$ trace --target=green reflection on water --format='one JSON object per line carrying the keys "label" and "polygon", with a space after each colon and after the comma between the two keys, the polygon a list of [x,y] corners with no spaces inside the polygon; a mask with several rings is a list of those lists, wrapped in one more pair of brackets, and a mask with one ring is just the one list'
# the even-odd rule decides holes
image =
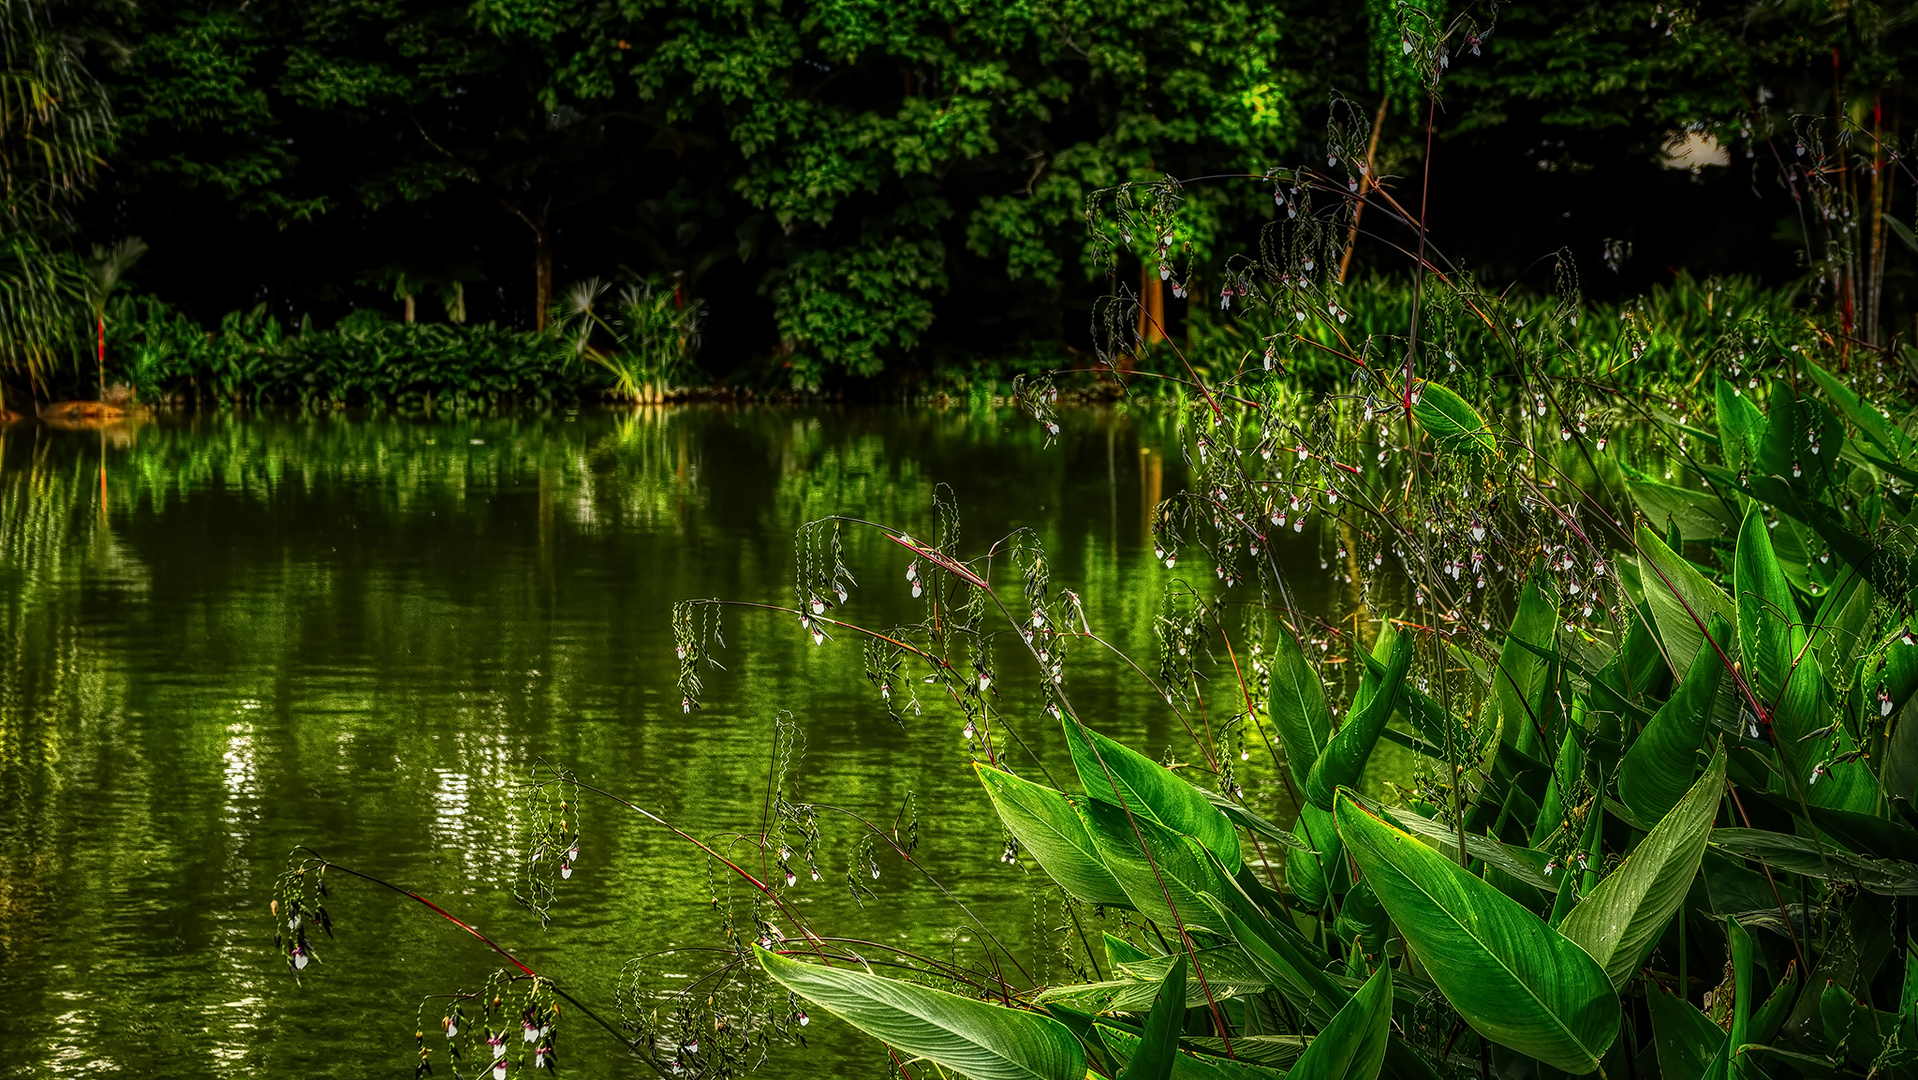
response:
{"label": "green reflection on water", "polygon": [[[704,835],[755,828],[775,713],[792,709],[808,742],[795,794],[889,821],[912,791],[922,809],[922,859],[1044,978],[1062,979],[1058,909],[997,860],[1003,837],[972,775],[957,718],[930,710],[898,727],[872,699],[855,642],[815,649],[784,616],[728,612],[723,672],[710,673],[704,710],[681,713],[667,609],[673,600],[701,595],[789,604],[797,525],[834,512],[933,534],[933,485],[952,486],[968,554],[1022,525],[1038,530],[1058,584],[1081,594],[1092,626],[1152,666],[1152,628],[1167,575],[1150,557],[1150,508],[1180,476],[1171,412],[1072,414],[1057,447],[1010,411],[691,409],[641,413],[461,420],[205,417],[104,432],[0,429],[0,807],[0,1073],[122,1072],[142,1076],[392,1073],[408,1068],[419,1000],[482,982],[489,958],[469,940],[367,888],[341,887],[331,910],[340,937],[296,985],[273,950],[265,908],[273,876],[297,843],[434,896],[594,1002],[610,1003],[621,962],[640,952],[720,943],[703,862],[662,830],[594,804],[585,811],[583,857],[546,930],[511,902],[514,781],[544,757]],[[841,881],[855,837],[828,831],[824,882],[798,890],[816,926],[977,960],[978,938],[958,911],[886,860],[876,902],[855,906]],[[1068,685],[1083,715],[1146,753],[1186,752],[1176,720],[1112,659],[1082,647],[1068,664]],[[871,533],[847,532],[847,560],[860,580],[847,617],[884,626],[921,617],[904,580],[905,552]],[[821,1022],[811,1048],[772,1061],[767,1076],[882,1073],[878,1046]],[[1057,776],[1071,769],[1027,673],[1007,665],[1008,716]],[[562,1054],[572,1076],[628,1075],[607,1036],[574,1026]],[[1256,756],[1244,778],[1249,798],[1282,815],[1277,772]],[[652,965],[662,985],[712,962],[697,953]],[[1301,574],[1302,604],[1328,603],[1317,573]]]}

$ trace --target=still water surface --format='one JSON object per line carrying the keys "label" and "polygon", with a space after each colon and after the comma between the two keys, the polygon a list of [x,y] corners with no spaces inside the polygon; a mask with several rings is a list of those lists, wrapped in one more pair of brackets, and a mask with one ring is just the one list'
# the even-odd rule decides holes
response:
{"label": "still water surface", "polygon": [[[1172,411],[1070,413],[1057,446],[1012,411],[690,409],[465,420],[195,417],[106,432],[0,429],[0,1003],[0,1076],[411,1076],[416,1015],[426,997],[480,984],[494,965],[472,939],[373,888],[337,883],[331,911],[338,936],[297,984],[274,948],[266,904],[296,844],[430,895],[593,1003],[610,1007],[621,963],[638,953],[721,943],[701,858],[664,830],[602,804],[585,808],[583,854],[545,929],[512,900],[516,782],[543,757],[705,836],[758,827],[775,714],[791,709],[807,739],[794,793],[889,822],[916,796],[924,864],[1001,934],[1039,978],[1062,979],[1056,906],[1035,905],[1029,878],[998,861],[1003,836],[971,771],[960,718],[933,708],[899,726],[878,707],[855,642],[813,646],[788,616],[732,610],[702,711],[682,713],[668,609],[675,599],[703,596],[791,604],[795,527],[834,512],[935,534],[934,485],[951,485],[969,555],[1023,525],[1043,539],[1057,584],[1081,594],[1092,626],[1154,666],[1153,622],[1168,575],[1151,557],[1150,510],[1180,476]],[[799,889],[815,926],[972,959],[980,945],[963,915],[888,859],[863,907],[843,885],[855,834],[828,830],[821,883]],[[1184,737],[1149,687],[1084,648],[1068,664],[1067,686],[1083,715],[1155,756]],[[847,533],[846,559],[860,583],[844,616],[871,626],[917,620],[902,549],[870,533]],[[773,1057],[764,1076],[886,1075],[877,1045],[821,1019],[807,1048]],[[1007,670],[1008,714],[1057,777],[1071,768],[1027,676]],[[576,1026],[560,1042],[568,1076],[643,1075],[604,1032]],[[1245,786],[1264,811],[1281,815],[1270,770],[1254,760]],[[1309,532],[1289,558],[1316,559]]]}

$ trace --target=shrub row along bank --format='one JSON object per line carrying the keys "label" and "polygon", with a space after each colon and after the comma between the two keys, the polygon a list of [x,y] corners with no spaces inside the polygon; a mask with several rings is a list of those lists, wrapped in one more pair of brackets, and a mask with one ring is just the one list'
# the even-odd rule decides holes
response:
{"label": "shrub row along bank", "polygon": [[330,330],[290,329],[264,313],[229,314],[212,334],[155,302],[147,301],[137,318],[117,325],[109,335],[109,349],[136,401],[152,405],[171,402],[310,405],[382,403],[410,409],[431,404],[548,403],[597,395],[603,381],[560,340],[493,327],[389,322],[375,318],[351,317]]}
{"label": "shrub row along bank", "polygon": [[[123,395],[143,405],[386,405],[399,408],[659,399],[722,390],[781,392],[780,384],[718,384],[693,363],[698,339],[695,321],[645,293],[607,305],[599,288],[574,289],[586,310],[567,312],[544,334],[484,325],[401,323],[369,311],[357,312],[330,328],[290,327],[260,310],[229,314],[210,331],[152,296],[117,300],[107,320],[105,383],[122,385]],[[1765,289],[1748,279],[1696,280],[1683,276],[1625,305],[1588,307],[1578,323],[1565,326],[1572,348],[1555,361],[1565,375],[1604,375],[1607,381],[1642,388],[1693,384],[1704,362],[1757,325],[1782,347],[1822,347],[1835,337],[1795,291]],[[1204,375],[1223,378],[1243,366],[1260,366],[1268,349],[1296,380],[1323,390],[1349,374],[1348,350],[1377,353],[1408,325],[1413,299],[1408,281],[1372,276],[1312,301],[1303,321],[1287,305],[1248,305],[1195,322],[1178,350]],[[1009,394],[1013,377],[1054,368],[1087,369],[1064,352],[939,367],[850,386],[853,395],[881,399],[943,394]],[[1450,348],[1461,357],[1481,358],[1498,352],[1482,323],[1457,318]],[[1516,296],[1503,301],[1511,319],[1528,325],[1552,317],[1565,302],[1560,296]],[[1130,359],[1135,371],[1165,375],[1184,374],[1176,350],[1161,342]],[[67,396],[91,396],[92,372],[71,376],[89,385],[55,386]],[[1167,385],[1149,379],[1134,384],[1131,394],[1161,392]],[[1909,365],[1910,347],[1886,359],[1888,370]],[[1082,388],[1098,394],[1101,381],[1087,375]]]}

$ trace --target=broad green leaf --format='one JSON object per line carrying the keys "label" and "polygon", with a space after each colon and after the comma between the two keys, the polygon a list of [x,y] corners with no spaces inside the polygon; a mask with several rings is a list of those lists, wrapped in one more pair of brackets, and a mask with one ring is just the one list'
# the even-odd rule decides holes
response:
{"label": "broad green leaf", "polygon": [[1307,803],[1302,807],[1294,828],[1294,836],[1300,842],[1286,854],[1286,885],[1302,907],[1310,911],[1317,911],[1326,907],[1331,898],[1330,873],[1337,868],[1339,846],[1328,814]]}
{"label": "broad green leaf", "polygon": [[1226,912],[1224,919],[1231,934],[1266,980],[1302,1011],[1312,1024],[1322,1027],[1345,1006],[1352,996],[1324,971],[1313,964],[1283,933],[1269,929],[1263,934],[1250,923],[1236,914]]}
{"label": "broad green leaf", "polygon": [[1333,928],[1336,937],[1345,946],[1355,946],[1358,956],[1375,961],[1382,958],[1391,929],[1390,921],[1369,885],[1361,881],[1353,884],[1342,899]]}
{"label": "broad green leaf", "polygon": [[[1102,863],[1113,876],[1133,907],[1170,932],[1180,921],[1189,926],[1206,924],[1211,912],[1198,895],[1217,894],[1222,886],[1214,865],[1196,839],[1171,830],[1137,811],[1130,820],[1120,806],[1088,798],[1077,804]],[[1168,906],[1168,896],[1177,915]]]}
{"label": "broad green leaf", "polygon": [[1088,1049],[1089,1065],[1103,1075],[1110,1076],[1116,1074],[1118,1067],[1101,1034],[1109,1025],[1130,1028],[1126,1021],[1116,1018],[1103,1018],[1059,1002],[1046,1002],[1042,1004],[1046,1013],[1061,1022]]}
{"label": "broad green leaf", "polygon": [[[1696,756],[1710,722],[1719,687],[1725,676],[1724,663],[1712,649],[1700,649],[1680,684],[1627,751],[1617,776],[1620,797],[1641,821],[1656,821],[1667,814],[1691,785],[1696,774]],[[1732,644],[1731,627],[1721,618],[1713,616],[1709,635],[1729,649]]]}
{"label": "broad green leaf", "polygon": [[1674,526],[1684,541],[1711,540],[1730,533],[1735,526],[1737,519],[1734,511],[1728,508],[1723,500],[1714,495],[1650,481],[1632,481],[1628,486],[1634,500],[1647,520],[1660,530]]}
{"label": "broad green leaf", "polygon": [[1484,1037],[1575,1075],[1593,1072],[1618,1033],[1621,1016],[1618,999],[1603,969],[1580,947],[1548,927],[1537,916],[1406,833],[1373,816],[1348,799],[1341,799],[1334,814],[1342,841],[1440,991],[1465,1020]]}
{"label": "broad green leaf", "polygon": [[[1238,915],[1227,911],[1222,919],[1254,965],[1313,1025],[1322,1028],[1349,1003],[1353,994],[1310,961],[1291,939],[1288,929],[1269,920],[1261,920],[1263,927],[1255,927]],[[1428,1061],[1395,1036],[1390,1039],[1385,1058],[1390,1074],[1398,1080],[1438,1080]]]}
{"label": "broad green leaf", "polygon": [[1413,644],[1409,634],[1397,634],[1391,642],[1385,672],[1380,678],[1378,688],[1362,706],[1355,708],[1347,723],[1334,734],[1314,765],[1306,783],[1305,796],[1311,804],[1326,812],[1332,810],[1335,793],[1339,787],[1356,787],[1363,776],[1366,764],[1401,695],[1413,653]]}
{"label": "broad green leaf", "polygon": [[1645,996],[1653,1027],[1653,1037],[1661,1080],[1704,1080],[1709,1064],[1725,1045],[1726,1032],[1694,1006],[1653,984],[1647,988]]}
{"label": "broad green leaf", "polygon": [[1107,869],[1080,814],[1062,793],[982,764],[974,766],[1003,824],[1042,869],[1070,895],[1084,902],[1099,905],[1130,906],[1125,892]]}
{"label": "broad green leaf", "polygon": [[1727,466],[1734,471],[1746,471],[1756,467],[1759,450],[1764,440],[1767,423],[1765,415],[1737,386],[1720,378],[1716,384],[1715,399],[1720,448]]}
{"label": "broad green leaf", "polygon": [[[1504,844],[1487,836],[1466,833],[1464,839],[1467,854],[1501,870],[1521,882],[1546,891],[1556,890],[1558,884],[1543,872],[1551,858],[1546,852]],[[1395,825],[1418,836],[1455,861],[1459,840],[1457,830],[1407,810],[1379,807],[1365,801],[1367,808],[1387,818]]]}
{"label": "broad green leaf", "polygon": [[1584,746],[1578,731],[1568,727],[1554,760],[1552,775],[1528,840],[1528,846],[1535,849],[1547,846],[1546,842],[1566,824],[1566,792],[1576,792],[1580,785],[1585,762]]}
{"label": "broad green leaf", "polygon": [[1076,722],[1068,715],[1062,723],[1077,771],[1088,795],[1099,802],[1117,805],[1122,797],[1127,810],[1194,838],[1230,867],[1241,862],[1240,842],[1233,826],[1201,793],[1160,764]]}
{"label": "broad green leaf", "polygon": [[[1807,636],[1790,589],[1774,555],[1763,511],[1754,503],[1741,529],[1734,561],[1735,600],[1738,611],[1739,651],[1750,690],[1770,711],[1770,720],[1789,768],[1809,791],[1814,764],[1811,753],[1798,750],[1803,737],[1820,725],[1823,685],[1815,657],[1807,649]],[[1812,791],[1811,797],[1842,797],[1851,784],[1834,782],[1822,792]]]}
{"label": "broad green leaf", "polygon": [[[1443,758],[1449,736],[1455,757],[1469,760],[1475,753],[1475,743],[1468,728],[1458,717],[1448,714],[1442,706],[1407,680],[1401,683],[1401,710],[1418,733],[1417,737],[1427,749],[1419,750],[1433,756]],[[1361,654],[1366,673],[1375,681],[1387,677],[1386,662],[1370,654]],[[1383,736],[1389,738],[1402,734],[1394,732],[1388,727]]]}
{"label": "broad green leaf", "polygon": [[[1196,951],[1198,964],[1206,982],[1216,985],[1224,984],[1261,990],[1270,985],[1260,971],[1238,946],[1228,943]],[[1161,984],[1177,963],[1191,959],[1186,952],[1173,955],[1153,956],[1120,964],[1116,973],[1128,978]],[[1188,1000],[1204,1001],[1205,990],[1189,972],[1185,985]],[[1216,912],[1208,906],[1208,918],[1200,921],[1217,922]]]}
{"label": "broad green leaf", "polygon": [[1622,988],[1638,970],[1642,962],[1681,905],[1697,873],[1724,790],[1726,763],[1725,750],[1718,750],[1704,774],[1609,876],[1605,877],[1560,924],[1559,932],[1583,948],[1604,968],[1615,988]]}
{"label": "broad green leaf", "polygon": [[1823,599],[1811,633],[1813,651],[1834,692],[1846,693],[1858,685],[1855,662],[1865,643],[1865,636],[1877,598],[1875,589],[1858,572],[1848,569],[1840,571],[1839,579]]}
{"label": "broad green leaf", "polygon": [[[1611,669],[1601,673],[1601,679],[1636,703],[1664,698],[1673,675],[1664,664],[1662,650],[1651,627],[1651,615],[1641,603],[1629,606],[1629,622],[1624,643]],[[1647,714],[1639,720],[1638,727],[1650,719]]]}
{"label": "broad green leaf", "polygon": [[1507,747],[1522,748],[1523,735],[1543,727],[1541,718],[1546,666],[1532,647],[1548,648],[1554,643],[1557,618],[1556,606],[1546,591],[1543,573],[1535,573],[1526,584],[1493,675],[1494,697],[1498,705],[1500,739]]}
{"label": "broad green leaf", "polygon": [[1393,998],[1390,964],[1382,962],[1364,985],[1339,1011],[1310,1044],[1301,1058],[1287,1075],[1287,1080],[1376,1080],[1385,1057],[1391,1032]]}
{"label": "broad green leaf", "polygon": [[[1170,970],[1185,954],[1177,956],[1157,956],[1117,965],[1112,978],[1101,982],[1055,986],[1037,993],[1035,1000],[1050,1007],[1062,1003],[1101,1014],[1146,1012],[1152,1007]],[[1228,945],[1198,950],[1198,966],[1206,975],[1204,983],[1189,976],[1184,985],[1184,1007],[1206,1006],[1208,990],[1212,1000],[1221,1001],[1267,991],[1270,982],[1237,946]],[[1218,917],[1208,908],[1206,921],[1215,921]]]}
{"label": "broad green leaf", "polygon": [[1918,634],[1901,624],[1858,662],[1855,685],[1860,692],[1853,697],[1858,704],[1857,717],[1861,727],[1882,726],[1907,703],[1918,690]]}
{"label": "broad green leaf", "polygon": [[1280,736],[1295,783],[1303,788],[1314,764],[1331,736],[1332,722],[1323,687],[1316,672],[1307,660],[1296,639],[1287,628],[1279,626],[1269,682],[1268,716]]}
{"label": "broad green leaf", "polygon": [[[1816,800],[1803,805],[1789,795],[1765,792],[1752,792],[1754,796],[1791,815],[1805,817],[1822,832],[1859,855],[1883,859],[1894,859],[1907,854],[1918,854],[1918,831],[1904,824],[1867,812],[1854,811],[1822,805]],[[1820,783],[1814,790],[1814,796],[1822,796],[1826,783]],[[1849,737],[1841,737],[1843,745],[1850,745]],[[1866,785],[1874,787],[1866,771]]]}
{"label": "broad green leaf", "polygon": [[1187,958],[1182,955],[1175,957],[1159,988],[1157,999],[1152,1006],[1145,1023],[1145,1035],[1136,1048],[1130,1048],[1129,1062],[1119,1080],[1169,1080],[1173,1072],[1173,1061],[1177,1054],[1186,1005]]}
{"label": "broad green leaf", "polygon": [[924,1059],[976,1080],[1084,1080],[1087,1065],[1083,1047],[1062,1023],[1039,1014],[1006,1008],[923,986],[847,968],[829,968],[788,958],[761,948],[757,953],[767,973],[786,988],[894,1048],[905,1059]]}
{"label": "broad green leaf", "polygon": [[1123,939],[1106,932],[1102,934],[1109,962],[1115,965],[1127,964],[1150,959],[1152,955]]}
{"label": "broad green leaf", "polygon": [[1255,834],[1276,841],[1289,848],[1303,848],[1303,843],[1294,834],[1246,807],[1210,789],[1193,785],[1202,795],[1234,825]]}
{"label": "broad green leaf", "polygon": [[1782,869],[1811,877],[1856,885],[1862,891],[1879,895],[1908,896],[1918,895],[1918,863],[1891,859],[1871,859],[1849,853],[1828,842],[1821,845],[1815,839],[1759,829],[1717,828],[1712,831],[1711,843],[1739,856],[1763,860],[1774,870]]}
{"label": "broad green leaf", "polygon": [[[1854,532],[1848,517],[1817,501],[1800,500],[1785,482],[1755,475],[1749,479],[1750,492],[1755,500],[1770,505],[1808,525],[1828,547],[1833,556],[1860,574],[1886,597],[1905,597],[1909,591],[1911,582],[1918,579],[1918,557],[1879,543],[1873,533]],[[1724,484],[1737,484],[1737,478],[1706,464],[1701,471]],[[1918,523],[1918,506],[1902,522],[1907,526]],[[1862,500],[1868,504],[1880,498],[1875,490]],[[1918,472],[1909,481],[1918,485]]]}
{"label": "broad green leaf", "polygon": [[[1775,1045],[1749,1044],[1738,1049],[1742,1052],[1770,1059],[1787,1067],[1791,1072],[1808,1080],[1834,1080],[1841,1075],[1829,1056],[1794,1052]],[[1752,1076],[1758,1070],[1742,1071],[1745,1076]],[[1723,1052],[1718,1063],[1723,1068]],[[1775,1075],[1767,1069],[1762,1075]]]}
{"label": "broad green leaf", "polygon": [[1729,624],[1736,624],[1737,608],[1726,594],[1649,530],[1641,525],[1635,534],[1641,563],[1642,586],[1655,624],[1675,674],[1688,673],[1699,650],[1705,647],[1705,630],[1712,615],[1717,614]]}
{"label": "broad green leaf", "polygon": [[1871,442],[1885,455],[1895,461],[1902,460],[1910,454],[1912,445],[1908,437],[1873,407],[1818,365],[1807,360],[1803,362],[1806,371],[1843,415]]}
{"label": "broad green leaf", "polygon": [[1788,1016],[1795,1001],[1798,982],[1798,967],[1795,959],[1788,963],[1785,972],[1760,1009],[1752,1017],[1747,1037],[1751,1042],[1768,1043],[1775,1039]]}
{"label": "broad green leaf", "polygon": [[1830,485],[1844,442],[1843,430],[1829,410],[1816,400],[1800,397],[1787,380],[1778,379],[1773,382],[1769,397],[1770,411],[1755,467],[1762,472],[1785,480],[1799,493],[1813,495]]}
{"label": "broad green leaf", "polygon": [[1880,776],[1886,797],[1906,800],[1907,804],[1918,804],[1918,722],[1900,712],[1884,753]]}
{"label": "broad green leaf", "polygon": [[[1244,1061],[1285,1070],[1297,1061],[1310,1041],[1309,1037],[1294,1035],[1239,1035],[1231,1040],[1232,1052]],[[1223,1040],[1211,1037],[1187,1037],[1187,1043],[1216,1055],[1225,1054],[1225,1044]]]}
{"label": "broad green leaf", "polygon": [[1754,692],[1764,703],[1778,701],[1793,678],[1793,664],[1803,654],[1804,634],[1796,604],[1773,551],[1764,511],[1755,504],[1747,513],[1740,530],[1734,565],[1734,586],[1740,655]]}
{"label": "broad green leaf", "polygon": [[[1282,1080],[1283,1074],[1271,1067],[1220,1057],[1202,1056],[1180,1051],[1170,1061],[1169,1080]],[[1140,1036],[1109,1028],[1102,1028],[1101,1035],[1120,1058],[1136,1053],[1140,1043]],[[1234,1039],[1235,1050],[1243,1040]]]}
{"label": "broad green leaf", "polygon": [[1497,455],[1496,435],[1469,403],[1445,386],[1428,381],[1419,384],[1419,399],[1412,407],[1413,418],[1434,440],[1440,450],[1447,453],[1481,457]]}
{"label": "broad green leaf", "polygon": [[1819,1011],[1827,1039],[1844,1051],[1844,1055],[1854,1066],[1868,1070],[1884,1053],[1886,1044],[1900,1025],[1900,1018],[1893,1014],[1879,1011],[1836,984],[1828,983],[1822,990],[1819,1000]]}
{"label": "broad green leaf", "polygon": [[1749,1040],[1753,978],[1753,947],[1749,934],[1736,918],[1728,916],[1725,921],[1733,972],[1733,1014],[1728,1036],[1731,1057],[1735,1059],[1739,1051]]}

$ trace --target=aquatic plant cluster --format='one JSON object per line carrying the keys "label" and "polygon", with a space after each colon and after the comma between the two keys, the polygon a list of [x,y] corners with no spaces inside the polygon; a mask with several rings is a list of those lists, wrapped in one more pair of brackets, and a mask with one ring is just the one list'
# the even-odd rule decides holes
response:
{"label": "aquatic plant cluster", "polygon": [[[1552,257],[1548,298],[1516,301],[1448,261],[1415,214],[1373,185],[1359,126],[1309,166],[1223,181],[1257,184],[1288,210],[1224,268],[1218,303],[1241,314],[1237,348],[1194,360],[1157,326],[1150,297],[1115,282],[1095,314],[1099,381],[1173,388],[1187,482],[1154,508],[1154,558],[1176,572],[1156,613],[1157,660],[1125,655],[1094,624],[1030,528],[972,545],[943,493],[928,521],[887,523],[829,514],[799,529],[793,599],[687,599],[672,611],[681,710],[696,711],[721,677],[726,619],[792,618],[816,649],[860,647],[877,710],[903,726],[945,715],[1005,830],[997,860],[1027,872],[1052,953],[1024,957],[919,858],[919,817],[910,797],[889,821],[801,797],[802,728],[780,716],[758,823],[677,823],[549,766],[525,784],[527,903],[543,918],[578,854],[576,800],[598,798],[672,832],[705,858],[720,935],[711,969],[672,988],[647,984],[636,962],[609,1017],[435,906],[510,961],[483,1025],[524,1014],[542,1031],[577,1013],[666,1076],[731,1076],[779,1059],[820,1010],[874,1037],[903,1074],[1007,1078],[1653,1076],[1671,1079],[1903,1077],[1918,1073],[1918,728],[1905,715],[1918,688],[1918,442],[1909,354],[1859,338],[1849,313],[1782,312],[1707,283],[1695,292],[1715,331],[1678,351],[1654,348],[1642,305],[1595,329],[1569,256]],[[829,828],[851,837],[844,887],[860,901],[890,868],[924,882],[972,932],[964,947],[934,956],[814,924],[805,906]],[[1159,282],[1192,292],[1197,258],[1182,240],[1189,185],[1168,181],[1102,189],[1087,204],[1091,244],[1155,244]],[[1182,738],[1157,759],[1108,737],[1074,704],[1073,662],[1087,653],[1115,653],[1122,677],[1142,680]],[[1402,312],[1345,282],[1340,266],[1363,207],[1411,233],[1412,293]],[[1058,405],[1076,371],[1019,379],[1017,401],[1052,441],[1074,422]],[[301,918],[331,863],[303,852],[283,879],[281,907]],[[871,529],[901,550],[896,570],[847,566],[843,535]],[[1428,81],[1474,25],[1405,36]],[[861,620],[861,588],[910,594],[912,620]],[[279,940],[295,976],[313,960],[310,935]],[[1315,547],[1323,603],[1300,600]],[[418,1071],[431,1071],[435,1040],[422,1035]],[[448,1034],[448,1056],[487,1061]],[[1132,364],[1156,348],[1161,371]]]}
{"label": "aquatic plant cluster", "polygon": [[[1918,894],[1918,732],[1903,716],[1918,684],[1913,602],[1918,439],[1909,407],[1882,392],[1904,378],[1883,351],[1847,347],[1814,324],[1746,317],[1716,343],[1699,374],[1626,394],[1604,375],[1632,361],[1629,338],[1610,355],[1575,338],[1581,305],[1570,280],[1549,313],[1518,308],[1428,259],[1416,335],[1355,334],[1315,241],[1278,237],[1283,258],[1241,264],[1237,301],[1302,325],[1224,377],[1183,380],[1187,485],[1157,508],[1155,558],[1195,574],[1169,589],[1158,616],[1159,658],[1126,661],[1190,739],[1160,761],[1106,738],[1072,703],[1069,655],[1111,648],[1025,529],[968,552],[949,498],[915,530],[831,516],[800,529],[792,601],[685,601],[673,612],[684,709],[697,709],[720,669],[722,618],[783,611],[818,648],[861,647],[877,707],[904,725],[948,713],[1006,830],[1001,852],[1055,908],[1067,982],[1045,981],[916,856],[917,814],[879,821],[795,796],[801,730],[781,719],[761,823],[707,838],[556,771],[526,784],[530,902],[540,912],[577,857],[576,800],[604,798],[673,830],[708,858],[725,959],[693,984],[663,990],[632,966],[610,1018],[556,996],[550,1025],[577,1013],[668,1075],[735,1075],[775,1060],[821,1009],[875,1036],[908,1073],[925,1063],[973,1077],[1583,1074],[1899,1076],[1917,1065],[1918,975],[1910,897]],[[949,897],[980,943],[971,954],[917,955],[813,925],[798,900],[823,879],[820,841],[833,821],[856,837],[843,885],[857,896],[890,865]],[[564,987],[517,965],[501,985],[455,998],[489,1005],[488,1034]],[[1319,571],[1340,584],[1332,611],[1299,607],[1288,536],[1316,544]],[[868,627],[856,620],[861,579],[924,605],[918,622]],[[901,549],[884,575],[845,564],[845,530],[876,529]],[[1071,424],[1052,380],[1030,381],[1020,400],[1052,437]],[[1346,365],[1338,386],[1311,392],[1289,370],[1322,355]],[[1366,776],[1381,754],[1410,752],[1410,781],[1379,790]],[[290,905],[330,864],[301,857],[281,902]],[[443,1060],[506,1064],[447,1035]],[[1074,773],[1047,772],[1041,740],[1065,745]],[[313,941],[281,939],[293,971],[308,970]],[[532,1041],[510,1067],[550,1064]],[[1109,359],[1134,345],[1116,318]],[[443,1042],[422,1036],[422,1073]]]}

